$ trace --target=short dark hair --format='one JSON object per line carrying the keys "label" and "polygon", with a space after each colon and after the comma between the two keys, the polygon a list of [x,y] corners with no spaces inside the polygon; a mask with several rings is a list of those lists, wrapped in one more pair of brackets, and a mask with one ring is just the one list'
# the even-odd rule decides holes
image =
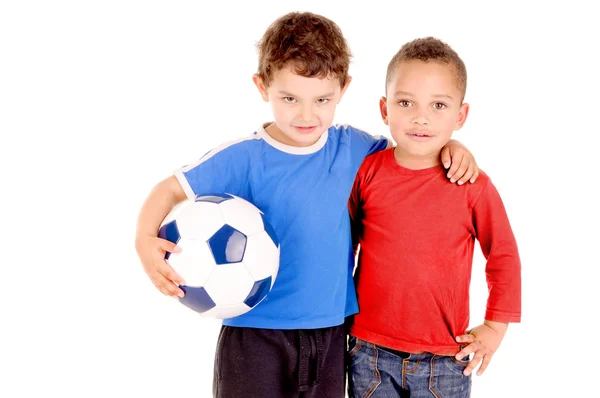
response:
{"label": "short dark hair", "polygon": [[351,54],[349,48],[340,28],[331,20],[322,16],[308,12],[293,12],[280,17],[271,24],[264,34],[258,44],[259,55],[258,74],[267,87],[274,73],[286,67],[291,65],[299,76],[325,78],[329,76],[334,76],[338,78],[343,88],[348,80],[348,73]]}
{"label": "short dark hair", "polygon": [[466,92],[467,78],[467,73],[465,64],[455,51],[449,45],[434,37],[427,37],[413,40],[403,45],[399,51],[392,58],[388,65],[386,77],[386,91],[388,86],[399,63],[412,60],[420,60],[425,62],[434,61],[442,63],[453,67],[456,76],[457,86],[461,92],[463,101]]}

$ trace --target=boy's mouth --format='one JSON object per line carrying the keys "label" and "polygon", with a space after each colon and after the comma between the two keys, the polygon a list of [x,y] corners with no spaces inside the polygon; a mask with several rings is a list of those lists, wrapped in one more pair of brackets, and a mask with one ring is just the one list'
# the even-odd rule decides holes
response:
{"label": "boy's mouth", "polygon": [[433,135],[427,132],[410,132],[405,134],[408,136],[412,139],[418,141],[425,141],[430,139],[434,137]]}
{"label": "boy's mouth", "polygon": [[316,126],[303,127],[295,126],[296,129],[301,133],[305,134],[312,133],[316,128]]}

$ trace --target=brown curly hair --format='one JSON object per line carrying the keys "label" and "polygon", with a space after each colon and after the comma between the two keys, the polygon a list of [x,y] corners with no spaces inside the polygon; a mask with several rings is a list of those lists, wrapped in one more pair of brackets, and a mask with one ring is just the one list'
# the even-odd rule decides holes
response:
{"label": "brown curly hair", "polygon": [[308,12],[293,12],[280,17],[270,25],[257,45],[259,53],[258,75],[268,87],[274,73],[288,66],[293,67],[296,74],[306,77],[314,77],[325,78],[331,76],[338,78],[343,88],[348,80],[348,73],[351,54],[346,41],[339,27],[332,21],[322,16]]}
{"label": "brown curly hair", "polygon": [[450,65],[454,69],[457,85],[462,95],[461,103],[464,98],[466,92],[467,78],[467,71],[464,63],[458,55],[449,45],[434,37],[427,37],[413,40],[403,45],[399,51],[392,58],[388,65],[386,77],[386,92],[398,64],[404,61],[419,60],[426,62],[433,61],[439,62],[446,65]]}

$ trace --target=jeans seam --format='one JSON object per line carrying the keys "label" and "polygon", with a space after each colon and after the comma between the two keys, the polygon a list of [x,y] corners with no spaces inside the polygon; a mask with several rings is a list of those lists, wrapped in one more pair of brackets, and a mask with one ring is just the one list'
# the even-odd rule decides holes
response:
{"label": "jeans seam", "polygon": [[406,383],[407,385],[406,377],[407,379],[406,370],[406,365],[407,365],[409,361],[408,359],[404,359],[402,362],[402,388],[405,389],[406,389]]}
{"label": "jeans seam", "polygon": [[[374,355],[373,356],[373,368],[375,379],[375,383],[367,392],[364,397],[365,398],[369,398],[374,392],[381,382],[381,377],[377,367],[378,363],[378,352],[376,347],[373,343],[372,347]],[[372,344],[368,344],[369,347]]]}
{"label": "jeans seam", "polygon": [[430,362],[430,372],[429,389],[432,394],[437,398],[442,398],[436,390],[435,390],[433,385],[434,383],[435,372],[434,371],[434,363],[435,359],[439,356],[433,355]]}
{"label": "jeans seam", "polygon": [[355,356],[362,346],[362,340],[357,338],[356,339],[356,343],[354,348],[349,352],[349,356],[351,357]]}
{"label": "jeans seam", "polygon": [[[415,366],[411,369],[406,369],[406,373],[414,373],[419,369],[422,358],[418,358],[416,362],[415,361]],[[408,364],[410,358],[405,360],[407,361]]]}

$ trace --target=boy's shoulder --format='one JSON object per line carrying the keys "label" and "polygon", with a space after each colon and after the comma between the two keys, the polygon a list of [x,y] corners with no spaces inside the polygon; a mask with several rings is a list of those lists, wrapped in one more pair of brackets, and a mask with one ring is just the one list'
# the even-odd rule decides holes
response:
{"label": "boy's shoulder", "polygon": [[330,127],[328,131],[330,139],[336,141],[340,146],[344,145],[348,147],[352,154],[353,163],[357,169],[368,155],[381,151],[391,146],[391,141],[387,138],[383,136],[374,136],[359,128],[346,124],[338,124]]}
{"label": "boy's shoulder", "polygon": [[474,183],[467,182],[464,186],[467,192],[467,196],[469,205],[471,207],[475,205],[483,193],[491,183],[491,177],[482,170],[480,170],[479,175]]}
{"label": "boy's shoulder", "polygon": [[393,147],[385,149],[373,153],[365,157],[358,171],[359,176],[364,180],[369,180],[373,178],[373,177],[385,162],[387,156],[388,157],[393,156],[393,152],[394,148]]}
{"label": "boy's shoulder", "polygon": [[336,124],[331,126],[328,130],[328,135],[335,137],[339,137],[341,140],[345,137],[352,140],[360,139],[367,140],[376,140],[380,139],[380,135],[376,137],[370,134],[365,130],[349,124]]}
{"label": "boy's shoulder", "polygon": [[246,154],[259,151],[263,148],[262,144],[263,138],[259,133],[258,129],[251,133],[231,140],[225,141],[208,152],[202,157],[203,159],[214,156],[218,154],[224,154],[234,158],[237,155]]}
{"label": "boy's shoulder", "polygon": [[250,134],[232,140],[226,141],[205,153],[195,161],[185,165],[177,170],[184,173],[201,168],[215,169],[215,167],[220,168],[229,168],[233,166],[239,167],[241,165],[245,167],[256,163],[261,157],[264,151],[264,144],[258,131],[255,131]]}

